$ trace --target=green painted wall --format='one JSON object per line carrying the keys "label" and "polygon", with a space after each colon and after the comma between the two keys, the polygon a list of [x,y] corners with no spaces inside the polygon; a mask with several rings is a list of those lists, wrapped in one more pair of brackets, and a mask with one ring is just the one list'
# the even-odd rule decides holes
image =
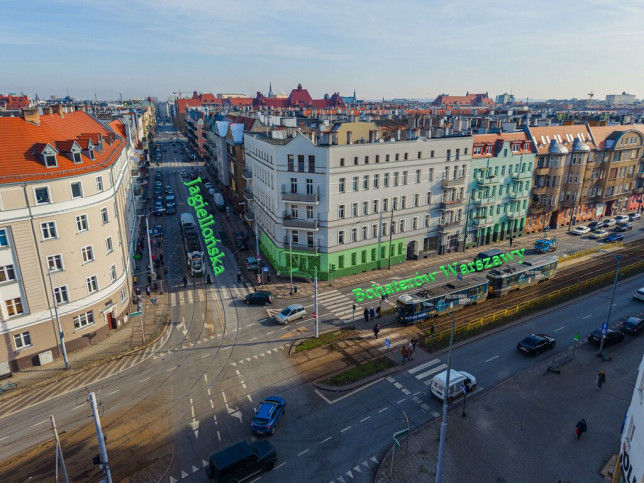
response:
{"label": "green painted wall", "polygon": [[[374,269],[387,267],[389,263],[389,241],[341,251],[330,254],[322,253],[317,254],[308,252],[293,250],[292,255],[292,262],[289,258],[289,250],[277,247],[266,234],[262,234],[260,241],[260,246],[263,255],[281,276],[288,276],[291,265],[298,272],[294,272],[294,276],[313,277],[316,265],[318,269],[317,275],[320,280],[328,280],[330,273],[332,279],[363,272]],[[407,244],[406,239],[393,240],[391,245],[392,249],[391,264],[401,263],[405,261]]]}

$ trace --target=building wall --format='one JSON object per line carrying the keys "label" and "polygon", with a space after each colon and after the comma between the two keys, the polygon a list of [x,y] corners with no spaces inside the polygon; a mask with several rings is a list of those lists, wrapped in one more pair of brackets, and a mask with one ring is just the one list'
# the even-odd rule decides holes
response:
{"label": "building wall", "polygon": [[630,483],[634,483],[644,481],[644,433],[642,429],[644,425],[644,357],[639,366],[632,399],[626,415],[622,432],[619,451],[620,459],[619,471],[623,479],[616,479],[613,481],[624,481]]}

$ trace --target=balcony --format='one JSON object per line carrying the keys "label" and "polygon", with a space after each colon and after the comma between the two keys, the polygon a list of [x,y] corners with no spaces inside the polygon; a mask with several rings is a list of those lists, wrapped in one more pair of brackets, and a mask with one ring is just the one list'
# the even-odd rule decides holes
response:
{"label": "balcony", "polygon": [[319,221],[316,219],[307,219],[295,218],[291,215],[285,212],[283,214],[283,226],[286,228],[294,228],[299,229],[318,230],[319,226]]}
{"label": "balcony", "polygon": [[319,250],[319,245],[312,244],[290,243],[288,237],[284,236],[284,250],[288,250],[304,252],[310,252],[317,253]]}
{"label": "balcony", "polygon": [[495,223],[492,217],[474,217],[472,221],[475,226],[479,228],[481,228],[491,226]]}
{"label": "balcony", "polygon": [[443,178],[442,181],[442,187],[445,188],[451,188],[456,187],[463,186],[465,182],[465,178],[463,177],[460,177],[452,179]]}
{"label": "balcony", "polygon": [[541,175],[548,174],[550,168],[548,167],[538,167],[534,169],[533,174],[536,175]]}
{"label": "balcony", "polygon": [[542,186],[536,187],[535,185],[532,190],[534,195],[540,195],[545,194],[548,188],[546,186]]}
{"label": "balcony", "polygon": [[252,180],[252,172],[249,170],[243,170],[242,173],[242,178],[248,181],[248,180]]}
{"label": "balcony", "polygon": [[487,198],[482,198],[473,200],[474,205],[478,207],[483,206],[489,206],[494,205],[498,203],[497,199],[493,197],[489,197]]}
{"label": "balcony", "polygon": [[282,185],[281,196],[283,201],[292,202],[308,203],[312,203],[316,204],[319,203],[319,190],[315,193],[299,193],[295,191],[287,192],[286,185]]}
{"label": "balcony", "polygon": [[506,213],[507,218],[510,220],[520,219],[526,216],[524,212],[520,211],[513,211]]}
{"label": "balcony", "polygon": [[254,198],[253,191],[247,188],[243,190],[243,195],[246,200],[250,202],[252,202]]}
{"label": "balcony", "polygon": [[497,178],[494,176],[487,176],[489,177],[485,177],[476,179],[477,182],[479,186],[487,186],[492,185],[498,182]]}
{"label": "balcony", "polygon": [[510,198],[512,201],[516,201],[524,199],[528,199],[530,192],[529,190],[522,190],[524,191],[519,191],[512,193],[510,193]]}
{"label": "balcony", "polygon": [[453,234],[459,232],[463,229],[463,225],[462,221],[452,221],[454,222],[443,223],[439,224],[439,232],[442,234]]}
{"label": "balcony", "polygon": [[245,212],[244,215],[244,220],[248,223],[253,223],[255,219],[254,214],[251,210],[251,212]]}
{"label": "balcony", "polygon": [[514,173],[512,175],[512,179],[516,181],[530,179],[532,178],[532,172],[528,171],[524,171],[526,172]]}
{"label": "balcony", "polygon": [[449,209],[458,207],[464,204],[466,202],[462,199],[453,199],[451,200],[442,200],[441,203],[441,209]]}

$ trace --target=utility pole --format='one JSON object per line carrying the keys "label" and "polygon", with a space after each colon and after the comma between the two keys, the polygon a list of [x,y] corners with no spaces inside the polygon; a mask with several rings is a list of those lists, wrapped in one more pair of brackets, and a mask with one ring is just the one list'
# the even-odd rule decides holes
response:
{"label": "utility pole", "polygon": [[318,339],[319,333],[319,325],[318,320],[319,316],[318,311],[318,292],[317,269],[317,265],[314,268],[314,311],[315,315],[314,326],[314,333],[315,331],[314,337]]}
{"label": "utility pole", "polygon": [[254,231],[256,242],[256,258],[258,261],[258,267],[261,275],[262,271],[262,266],[260,254],[259,244],[258,229],[257,214],[255,214],[254,227]]}
{"label": "utility pole", "polygon": [[59,458],[61,463],[61,469],[63,477],[65,483],[68,483],[69,481],[65,466],[64,461],[62,450],[55,422],[54,416],[50,415],[51,422],[54,435],[56,450],[56,466],[55,479],[56,483],[59,481],[58,474],[58,464]]}
{"label": "utility pole", "polygon": [[453,343],[455,324],[454,316],[450,311],[445,310],[451,318],[451,327],[449,348],[448,353],[446,375],[443,396],[443,410],[438,453],[438,459],[435,478],[436,483],[441,483],[442,479],[444,453],[447,425],[447,418],[449,394],[451,367],[451,355]]}
{"label": "utility pole", "polygon": [[467,233],[469,221],[470,206],[471,198],[471,192],[468,191],[468,200],[466,206],[466,217],[464,229],[463,247],[462,251],[465,252],[466,248],[467,237]]}
{"label": "utility pole", "polygon": [[292,233],[291,236],[289,240],[289,262],[290,270],[289,268],[290,274],[290,295],[293,295],[293,277],[292,256]]}
{"label": "utility pole", "polygon": [[390,229],[389,248],[388,269],[392,268],[391,267],[391,258],[392,242],[393,230],[394,226],[393,223],[394,207],[392,202],[392,205],[391,210],[392,208],[391,214]]}
{"label": "utility pole", "polygon": [[52,281],[51,271],[51,267],[49,267],[48,272],[50,287],[52,293],[55,315],[61,345],[61,349],[63,357],[66,370],[69,370],[69,365],[64,338],[64,334],[60,320],[59,315],[57,303]]}
{"label": "utility pole", "polygon": [[105,439],[103,434],[97,407],[95,393],[91,392],[89,395],[89,400],[93,416],[95,423],[95,427],[98,441],[99,455],[94,458],[94,463],[99,465],[99,468],[103,470],[105,474],[105,481],[108,483],[112,483],[111,471],[110,470],[106,448]]}

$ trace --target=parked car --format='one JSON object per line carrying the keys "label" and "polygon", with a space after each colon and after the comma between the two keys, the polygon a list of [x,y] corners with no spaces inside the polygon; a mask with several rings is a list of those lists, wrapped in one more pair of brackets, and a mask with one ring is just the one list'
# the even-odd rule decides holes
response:
{"label": "parked car", "polygon": [[619,223],[615,229],[616,232],[625,232],[631,230],[632,230],[633,227],[631,223]]}
{"label": "parked car", "polygon": [[517,348],[520,352],[531,355],[537,355],[546,350],[554,348],[556,344],[556,339],[545,334],[531,334],[518,343]]}
{"label": "parked car", "polygon": [[611,227],[616,225],[617,221],[614,219],[607,219],[603,221],[603,226],[606,227]]}
{"label": "parked car", "polygon": [[599,228],[603,227],[603,223],[600,221],[592,221],[587,224],[587,227],[591,229],[591,230],[595,230]]}
{"label": "parked car", "polygon": [[275,396],[269,396],[260,403],[251,423],[251,429],[254,433],[265,434],[274,434],[278,422],[285,411],[286,402],[283,398]]}
{"label": "parked car", "polygon": [[249,247],[245,240],[241,240],[236,238],[235,241],[235,245],[238,251],[246,251],[250,248]]}
{"label": "parked car", "polygon": [[217,191],[213,188],[209,188],[211,189],[208,189],[208,193],[211,197],[215,197],[214,196],[216,192]]}
{"label": "parked car", "polygon": [[284,325],[291,321],[299,319],[306,317],[306,311],[301,304],[291,304],[285,308],[278,314],[275,317],[276,322],[282,325]]}
{"label": "parked car", "polygon": [[635,317],[630,317],[622,323],[620,328],[621,332],[631,335],[637,335],[644,330],[644,319],[639,318]]}
{"label": "parked car", "polygon": [[632,221],[636,221],[640,219],[641,217],[642,216],[638,213],[630,213],[629,215],[629,219],[632,223]]}
{"label": "parked car", "polygon": [[[624,334],[620,332],[607,329],[607,331],[604,345],[605,347],[611,345],[621,342],[624,338]],[[602,337],[601,328],[592,332],[588,337],[588,342],[596,346],[600,346]]]}
{"label": "parked car", "polygon": [[572,234],[575,235],[580,235],[580,236],[588,233],[592,230],[586,226],[581,225],[576,227],[572,230]]}
{"label": "parked car", "polygon": [[263,305],[267,306],[267,305],[271,304],[273,300],[273,296],[272,292],[260,290],[250,294],[246,295],[244,301],[246,304]]}
{"label": "parked car", "polygon": [[168,202],[166,206],[166,214],[175,214],[176,212],[176,204],[173,202]]}
{"label": "parked car", "polygon": [[603,239],[609,235],[609,231],[602,229],[598,229],[590,233],[590,238],[597,239]]}
{"label": "parked car", "polygon": [[615,217],[615,219],[618,224],[621,223],[626,223],[630,221],[629,216],[627,215],[619,215]]}
{"label": "parked car", "polygon": [[156,225],[153,230],[153,236],[158,237],[163,237],[164,235],[164,230],[162,225]]}
{"label": "parked car", "polygon": [[254,257],[247,257],[246,260],[246,269],[250,271],[253,271],[258,269],[259,267],[257,259]]}
{"label": "parked car", "polygon": [[235,239],[243,240],[247,240],[248,238],[247,234],[244,232],[234,232],[234,235]]}
{"label": "parked car", "polygon": [[181,177],[185,179],[186,178],[188,178],[188,172],[184,169],[183,169],[179,172],[181,173]]}
{"label": "parked car", "polygon": [[624,239],[624,235],[620,233],[612,233],[603,239],[607,242],[621,241]]}
{"label": "parked car", "polygon": [[208,181],[209,182],[204,183],[205,189],[206,187],[209,191],[209,189],[213,188],[213,187],[212,183]]}
{"label": "parked car", "polygon": [[277,460],[277,454],[275,448],[266,440],[253,442],[251,445],[245,441],[241,441],[212,455],[209,459],[208,466],[206,466],[205,471],[207,478],[217,483],[246,481],[255,475],[265,471],[269,471],[274,467]]}
{"label": "parked car", "polygon": [[161,216],[164,214],[164,210],[163,203],[159,202],[156,202],[154,208],[154,215],[157,216]]}
{"label": "parked car", "polygon": [[171,186],[166,186],[165,189],[165,193],[168,194],[172,194],[173,192],[173,190]]}
{"label": "parked car", "polygon": [[634,292],[633,297],[635,299],[639,300],[644,301],[644,287],[642,287]]}

